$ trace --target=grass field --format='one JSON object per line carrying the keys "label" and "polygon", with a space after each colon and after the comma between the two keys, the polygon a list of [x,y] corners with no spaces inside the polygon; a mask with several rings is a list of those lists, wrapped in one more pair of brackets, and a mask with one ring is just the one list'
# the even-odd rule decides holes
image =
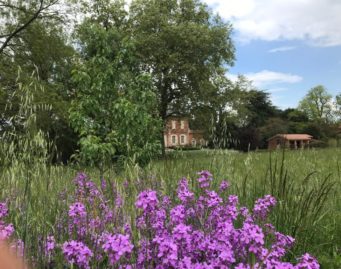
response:
{"label": "grass field", "polygon": [[[252,206],[255,200],[265,194],[271,194],[277,198],[278,204],[271,216],[272,222],[279,231],[291,235],[296,238],[296,245],[289,259],[305,252],[309,252],[317,257],[324,268],[341,268],[341,149],[325,149],[319,150],[264,152],[243,153],[232,151],[215,150],[183,151],[169,152],[165,159],[155,160],[143,169],[133,166],[126,165],[119,173],[112,167],[105,172],[105,178],[123,198],[122,216],[128,220],[133,220],[136,215],[134,204],[138,192],[148,188],[156,189],[174,198],[178,180],[184,176],[192,180],[197,177],[196,172],[203,170],[209,170],[213,175],[215,179],[213,184],[217,187],[221,180],[225,179],[232,183],[228,194],[237,194],[242,204]],[[16,229],[17,236],[25,241],[27,257],[34,256],[39,262],[40,256],[39,242],[41,238],[56,230],[56,220],[67,210],[66,203],[72,198],[71,194],[74,188],[72,180],[78,170],[83,170],[99,182],[99,178],[97,170],[93,168],[82,168],[75,166],[47,166],[40,158],[22,162],[12,162],[1,169],[0,174],[0,201],[8,200],[10,207],[10,218]]]}

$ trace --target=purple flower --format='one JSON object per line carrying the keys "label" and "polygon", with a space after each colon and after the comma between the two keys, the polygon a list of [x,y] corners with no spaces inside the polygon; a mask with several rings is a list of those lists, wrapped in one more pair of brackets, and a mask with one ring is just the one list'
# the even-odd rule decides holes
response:
{"label": "purple flower", "polygon": [[108,234],[110,235],[105,235],[104,240],[105,242],[102,247],[104,251],[108,254],[110,263],[112,265],[116,264],[120,259],[123,256],[125,256],[131,253],[133,249],[133,245],[130,242],[129,235],[125,235],[119,234],[114,235]]}
{"label": "purple flower", "polygon": [[203,170],[205,171],[202,171],[198,173],[201,176],[196,180],[198,181],[201,188],[206,188],[210,186],[210,181],[212,181],[213,180],[212,175],[209,171]]}
{"label": "purple flower", "polygon": [[104,192],[105,191],[107,186],[106,181],[104,178],[101,178],[101,190]]}
{"label": "purple flower", "polygon": [[45,254],[46,256],[50,256],[55,248],[55,244],[56,245],[54,236],[47,236],[45,244]]}
{"label": "purple flower", "polygon": [[0,219],[6,217],[8,214],[8,208],[6,203],[2,202],[1,204],[0,202]]}
{"label": "purple flower", "polygon": [[156,243],[158,249],[157,253],[157,257],[161,267],[161,265],[165,266],[163,268],[176,267],[177,262],[178,258],[178,247],[177,245],[172,238],[166,235],[164,236],[155,236],[153,240],[154,243]]}
{"label": "purple flower", "polygon": [[222,199],[215,191],[212,191],[206,190],[206,200],[208,208],[216,207],[217,206],[222,203],[223,200]]}
{"label": "purple flower", "polygon": [[74,180],[74,182],[76,186],[76,192],[78,196],[84,196],[85,194],[85,187],[87,176],[85,173],[81,172],[79,172],[76,176]]}
{"label": "purple flower", "polygon": [[64,256],[68,263],[77,265],[78,267],[87,269],[90,268],[89,264],[90,260],[93,255],[92,251],[87,247],[84,243],[73,240],[69,242],[65,242],[62,246],[62,251],[64,255]]}
{"label": "purple flower", "polygon": [[191,235],[192,231],[192,227],[181,223],[174,227],[173,231],[172,232],[172,236],[177,243],[178,247],[182,247],[181,246],[185,247],[186,250],[190,250],[187,248],[189,248],[191,244],[191,240],[192,236]]}
{"label": "purple flower", "polygon": [[181,202],[185,203],[188,202],[193,199],[194,195],[189,189],[188,184],[188,182],[186,178],[182,178],[179,182],[178,184],[177,195]]}
{"label": "purple flower", "polygon": [[178,205],[171,209],[170,214],[171,221],[175,224],[183,223],[185,219],[186,215],[186,210],[184,206],[182,205]]}
{"label": "purple flower", "polygon": [[0,240],[8,240],[14,232],[14,229],[13,224],[5,224],[4,222],[0,221]]}
{"label": "purple flower", "polygon": [[320,267],[320,266],[316,259],[307,253],[306,253],[299,259],[299,263],[295,266],[295,269],[319,269]]}
{"label": "purple flower", "polygon": [[120,195],[118,193],[115,200],[115,204],[117,208],[120,208],[122,206],[123,202],[123,201]]}
{"label": "purple flower", "polygon": [[241,263],[240,263],[234,268],[237,269],[251,269],[250,265]]}
{"label": "purple flower", "polygon": [[230,187],[230,183],[228,181],[224,180],[220,183],[220,185],[219,190],[222,191],[223,191]]}
{"label": "purple flower", "polygon": [[257,200],[254,206],[253,212],[254,216],[259,218],[261,219],[265,219],[270,211],[270,209],[276,205],[276,199],[270,195],[265,195],[264,197]]}
{"label": "purple flower", "polygon": [[166,209],[167,208],[171,205],[171,198],[170,200],[169,196],[165,195],[162,200],[162,207]]}
{"label": "purple flower", "polygon": [[145,211],[154,211],[158,203],[158,200],[156,192],[151,190],[147,190],[142,192],[138,195],[138,196],[137,200],[135,204],[136,207],[139,208],[143,209]]}
{"label": "purple flower", "polygon": [[[213,176],[207,171],[202,171],[198,180],[199,188],[194,196],[185,177],[178,182],[177,195],[178,199],[171,199],[167,196],[159,196],[155,190],[146,190],[138,194],[135,204],[137,212],[135,223],[120,208],[124,201],[114,187],[114,192],[102,191],[106,188],[102,179],[100,188],[83,173],[78,174],[75,180],[77,188],[72,203],[57,222],[57,232],[63,238],[67,232],[70,239],[61,246],[63,255],[71,267],[87,269],[91,267],[112,267],[126,269],[154,268],[159,269],[171,268],[190,269],[227,269],[231,268],[246,269],[274,268],[279,269],[319,269],[319,265],[316,259],[308,254],[304,254],[299,260],[296,265],[282,260],[294,243],[294,238],[276,231],[273,225],[265,221],[272,208],[277,204],[274,197],[267,195],[257,200],[252,210],[239,206],[238,195],[229,195],[226,200],[221,197],[229,186],[228,181],[221,181],[219,193],[209,188]],[[5,222],[5,218],[8,214],[8,209],[5,203],[0,203],[0,239],[7,239],[18,255],[23,255],[24,249],[22,241],[14,239],[14,226]],[[43,248],[48,262],[59,262],[59,251],[55,251],[58,245],[53,236],[48,236],[43,244]],[[67,266],[66,264],[56,264],[56,267]],[[131,243],[133,235],[136,240],[135,244]]]}
{"label": "purple flower", "polygon": [[86,217],[87,214],[86,209],[83,203],[79,202],[77,202],[71,205],[70,204],[69,211],[69,216],[72,218],[78,218],[82,219]]}

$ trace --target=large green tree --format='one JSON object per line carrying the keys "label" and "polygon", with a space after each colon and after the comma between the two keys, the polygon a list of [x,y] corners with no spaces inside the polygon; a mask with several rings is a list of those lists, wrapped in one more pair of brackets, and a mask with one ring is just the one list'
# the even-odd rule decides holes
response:
{"label": "large green tree", "polygon": [[110,162],[115,158],[131,159],[143,165],[161,149],[159,141],[160,133],[158,115],[155,110],[156,98],[149,74],[142,72],[137,68],[138,64],[134,56],[134,48],[132,40],[126,31],[124,2],[119,1],[94,1],[85,8],[90,13],[77,30],[78,42],[81,49],[81,58],[73,73],[73,77],[76,84],[76,97],[71,106],[70,115],[73,126],[80,136],[80,156],[85,160],[99,167],[102,175],[105,162]]}
{"label": "large green tree", "polygon": [[264,125],[271,125],[272,123],[268,118],[273,118],[276,114],[276,110],[269,98],[268,94],[255,88],[249,80],[243,76],[239,76],[236,81],[231,81],[224,76],[215,76],[211,81],[211,90],[206,91],[206,96],[205,100],[195,104],[191,114],[194,114],[194,127],[208,131],[208,137],[211,146],[221,148],[236,148],[246,150],[250,148],[255,148],[261,146],[260,141],[261,137],[259,128]]}
{"label": "large green tree", "polygon": [[1,19],[0,32],[0,55],[4,53],[11,53],[5,50],[16,51],[16,44],[12,41],[16,38],[19,37],[36,21],[44,18],[49,20],[59,18],[58,12],[53,8],[60,0],[0,0],[0,15]]}
{"label": "large green tree", "polygon": [[155,87],[158,100],[158,112],[163,121],[173,113],[182,113],[190,110],[191,105],[202,101],[205,97],[205,93],[208,89],[212,77],[218,73],[223,73],[224,66],[231,65],[234,59],[234,48],[231,38],[231,25],[222,21],[219,17],[211,13],[207,6],[200,1],[196,0],[135,0],[131,2],[129,13],[129,21],[136,48],[136,53],[140,62],[140,69],[151,74]]}
{"label": "large green tree", "polygon": [[328,92],[324,86],[320,85],[312,88],[300,102],[299,105],[299,109],[305,113],[309,119],[315,121],[328,122],[332,121],[333,117],[332,112],[333,111],[332,104],[332,95]]}
{"label": "large green tree", "polygon": [[[0,56],[0,131],[16,126],[15,116],[18,112],[20,105],[20,97],[15,93],[20,83],[30,83],[33,79],[44,91],[34,91],[34,102],[38,105],[45,105],[50,107],[50,109],[37,111],[37,126],[44,132],[48,134],[50,139],[54,141],[59,153],[60,160],[66,161],[73,152],[76,146],[77,137],[69,125],[68,115],[67,111],[72,97],[71,71],[75,54],[73,47],[68,44],[63,25],[64,19],[62,15],[57,12],[49,10],[57,1],[41,1],[43,8],[37,17],[16,34],[11,36],[6,48]],[[6,22],[1,29],[5,33],[10,33],[16,25],[22,25],[36,8],[37,1],[6,1],[6,9],[15,9],[9,16],[2,19]]]}

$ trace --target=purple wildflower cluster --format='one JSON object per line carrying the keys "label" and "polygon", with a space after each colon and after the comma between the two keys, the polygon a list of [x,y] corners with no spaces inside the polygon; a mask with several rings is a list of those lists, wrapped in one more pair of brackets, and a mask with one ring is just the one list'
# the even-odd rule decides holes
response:
{"label": "purple wildflower cluster", "polygon": [[254,206],[253,212],[255,217],[259,217],[261,219],[266,219],[266,218],[272,207],[274,207],[276,204],[276,199],[270,195],[265,195],[264,197],[257,200]]}
{"label": "purple wildflower cluster", "polygon": [[72,240],[73,241],[67,242],[65,242],[62,247],[63,253],[67,261],[71,264],[75,264],[81,268],[90,268],[89,264],[90,260],[90,259],[93,255],[92,251],[83,243]]}
{"label": "purple wildflower cluster", "polygon": [[8,215],[8,208],[6,203],[2,202],[1,204],[0,202],[0,241],[3,240],[7,240],[10,238],[14,231],[14,228],[12,224],[6,224],[5,219]]}
{"label": "purple wildflower cluster", "polygon": [[126,256],[127,254],[127,258],[131,252],[132,254],[133,246],[130,242],[130,237],[129,235],[125,235],[119,234],[114,235],[108,234],[110,235],[105,236],[103,245],[102,246],[103,250],[108,254],[110,265],[115,265],[120,260],[122,256]]}
{"label": "purple wildflower cluster", "polygon": [[[272,225],[266,222],[267,216],[276,202],[275,198],[269,195],[257,200],[251,213],[246,207],[239,207],[238,197],[234,195],[225,196],[209,189],[213,176],[207,171],[201,171],[197,180],[201,192],[196,198],[189,188],[188,181],[184,178],[179,181],[177,196],[180,202],[172,206],[168,204],[165,208],[164,203],[158,201],[155,191],[147,191],[139,195],[136,204],[141,211],[137,224],[141,237],[140,243],[136,249],[138,257],[136,268],[233,268],[276,268],[280,269],[319,268],[317,261],[308,254],[304,255],[296,265],[281,261],[295,240],[289,236],[276,232]],[[229,183],[224,181],[220,187],[221,194],[229,187]],[[241,228],[236,223],[242,223]]]}
{"label": "purple wildflower cluster", "polygon": [[[197,269],[233,268],[242,269],[319,269],[319,264],[311,255],[305,254],[294,264],[285,261],[285,256],[294,243],[294,239],[290,236],[279,233],[272,224],[267,221],[270,211],[276,204],[276,199],[269,194],[257,200],[252,210],[239,205],[238,196],[226,194],[231,183],[224,181],[220,184],[218,192],[211,188],[212,174],[203,170],[193,185],[197,184],[199,191],[195,192],[190,189],[188,180],[184,177],[178,182],[177,197],[173,199],[160,195],[155,190],[145,190],[138,194],[135,204],[137,215],[135,222],[123,214],[122,209],[123,200],[114,187],[101,180],[100,188],[83,173],[79,173],[75,180],[76,190],[65,214],[61,216],[57,226],[57,233],[46,238],[44,250],[49,262],[63,255],[65,264],[79,268],[103,268],[111,266],[115,268],[136,269],[148,268],[165,269],[177,268],[184,269],[192,268]],[[0,203],[0,236],[5,229],[1,219],[7,215],[7,206]]]}
{"label": "purple wildflower cluster", "polygon": [[13,224],[6,221],[6,219],[8,216],[9,211],[6,203],[1,201],[0,206],[0,243],[4,242],[2,241],[7,241],[9,244],[11,251],[20,257],[24,257],[24,245],[23,241],[19,239],[17,240],[13,238],[12,238],[15,231]]}

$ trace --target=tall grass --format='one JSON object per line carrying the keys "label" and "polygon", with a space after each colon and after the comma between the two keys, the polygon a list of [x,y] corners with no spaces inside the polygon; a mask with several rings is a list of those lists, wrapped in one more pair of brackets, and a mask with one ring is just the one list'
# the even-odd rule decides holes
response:
{"label": "tall grass", "polygon": [[[174,199],[178,180],[185,175],[193,182],[198,171],[205,170],[211,171],[216,179],[213,184],[217,187],[221,180],[226,179],[231,182],[230,192],[239,196],[241,203],[250,206],[259,197],[265,194],[271,194],[278,199],[278,204],[271,217],[279,231],[294,236],[297,240],[292,257],[307,251],[319,258],[325,268],[341,268],[340,248],[341,240],[341,151],[336,149],[317,150],[239,153],[235,151],[221,150],[205,150],[189,152],[174,152],[167,154],[165,159],[155,160],[143,169],[127,163],[119,173],[112,167],[108,167],[105,177],[112,188],[120,192],[124,200],[123,211],[127,219],[134,220],[136,215],[134,203],[137,193],[147,188],[157,189]],[[28,89],[23,86],[20,90],[22,102],[17,121],[21,122],[21,129],[13,135],[9,132],[2,134],[0,148],[0,201],[8,200],[10,204],[12,222],[15,226],[18,237],[25,241],[27,257],[34,257],[40,265],[44,264],[40,240],[56,229],[56,221],[67,208],[67,203],[74,188],[72,180],[78,170],[83,170],[93,178],[99,180],[99,172],[94,168],[74,165],[64,166],[51,164],[50,147],[47,137],[35,128],[35,117],[37,109],[49,109],[43,107],[35,106]],[[35,88],[34,83],[26,87]]]}
{"label": "tall grass", "polygon": [[[221,179],[228,179],[231,183],[230,193],[239,195],[242,204],[246,204],[251,207],[256,198],[268,193],[274,195],[278,200],[278,204],[271,217],[273,222],[279,231],[294,236],[297,240],[293,255],[304,252],[309,252],[316,256],[330,268],[338,268],[337,260],[340,254],[341,238],[340,185],[341,181],[339,168],[340,152],[333,150],[295,152],[275,153],[270,157],[268,153],[250,153],[246,154],[233,152],[219,151],[215,152],[207,151],[171,156],[167,159],[154,161],[145,169],[128,166],[119,174],[115,173],[113,169],[109,169],[104,177],[122,194],[124,201],[124,212],[132,221],[136,214],[134,204],[137,193],[143,189],[150,188],[157,189],[175,199],[175,193],[178,179],[185,175],[193,181],[196,177],[196,172],[205,169],[211,170],[217,180],[213,183],[217,185]],[[62,193],[65,193],[65,199],[68,200],[68,194],[73,192],[72,179],[80,167],[66,166],[52,166],[42,162],[34,160],[28,166],[17,162],[1,170],[0,177],[1,186],[0,200],[9,199],[11,203],[11,218],[17,229],[17,236],[25,240],[28,255],[39,256],[39,241],[50,232],[56,228],[56,220],[66,208],[64,203],[60,198]],[[91,168],[83,169],[95,179],[99,179],[98,170]]]}
{"label": "tall grass", "polygon": [[217,179],[216,185],[223,179],[229,180],[232,184],[230,192],[239,196],[242,204],[252,205],[253,201],[264,194],[273,194],[278,200],[278,204],[272,215],[272,221],[281,232],[292,235],[296,238],[296,247],[293,251],[297,253],[308,251],[319,257],[326,266],[325,268],[341,268],[341,255],[340,251],[341,241],[341,178],[340,173],[341,151],[337,149],[316,150],[265,152],[258,152],[242,153],[231,151],[217,150],[213,151],[179,152],[174,153],[167,159],[154,162],[148,168],[149,173],[155,176],[160,183],[163,191],[168,194],[174,195],[177,181],[181,176],[188,176],[193,179],[196,172],[205,169],[210,170]]}

